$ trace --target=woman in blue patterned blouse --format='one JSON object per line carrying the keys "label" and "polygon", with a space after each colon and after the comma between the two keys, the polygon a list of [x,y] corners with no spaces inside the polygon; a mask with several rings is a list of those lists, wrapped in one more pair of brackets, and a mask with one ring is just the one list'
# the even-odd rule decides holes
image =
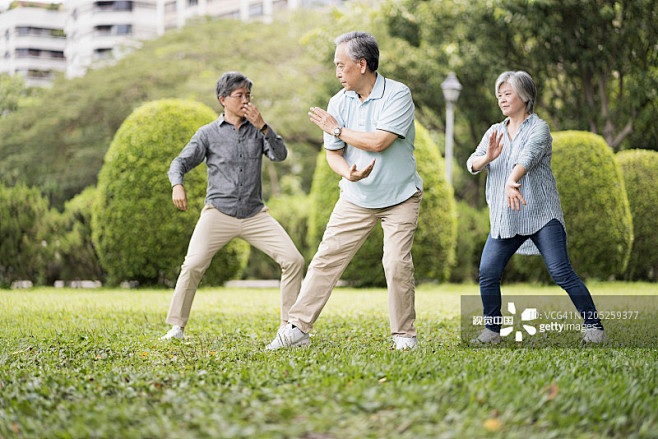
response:
{"label": "woman in blue patterned blouse", "polygon": [[484,311],[485,327],[478,340],[484,343],[496,343],[500,341],[501,292],[500,283],[504,269],[514,253],[525,254],[541,254],[553,280],[568,293],[577,310],[585,320],[584,341],[596,343],[605,341],[605,334],[589,291],[571,267],[567,252],[564,221],[555,179],[551,168],[552,140],[547,123],[533,113],[536,96],[536,87],[530,75],[522,71],[509,71],[501,74],[495,82],[495,93],[505,120],[490,127],[467,162],[467,168],[473,175],[487,169],[486,198],[489,207],[491,229],[482,254],[479,270],[480,288]]}

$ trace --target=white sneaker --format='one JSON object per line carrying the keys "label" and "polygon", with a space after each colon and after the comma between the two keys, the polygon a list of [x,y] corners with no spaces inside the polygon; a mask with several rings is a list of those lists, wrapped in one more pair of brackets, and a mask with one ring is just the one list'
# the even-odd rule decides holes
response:
{"label": "white sneaker", "polygon": [[487,344],[496,344],[501,341],[500,334],[485,327],[475,340],[477,342]]}
{"label": "white sneaker", "polygon": [[582,339],[584,343],[589,343],[596,344],[605,342],[607,339],[604,329],[594,328],[586,328]]}
{"label": "white sneaker", "polygon": [[284,326],[281,326],[277,332],[276,336],[271,343],[266,346],[266,350],[274,351],[280,349],[301,346],[306,346],[310,344],[310,338],[309,334],[303,332],[297,327],[293,328],[293,324],[289,323]]}
{"label": "white sneaker", "polygon": [[184,336],[184,331],[180,326],[176,325],[174,325],[165,335],[161,337],[161,340],[179,339],[184,339],[185,335]]}
{"label": "white sneaker", "polygon": [[397,335],[394,335],[393,338],[395,345],[395,350],[413,350],[417,348],[417,340],[416,336],[410,337],[405,337]]}

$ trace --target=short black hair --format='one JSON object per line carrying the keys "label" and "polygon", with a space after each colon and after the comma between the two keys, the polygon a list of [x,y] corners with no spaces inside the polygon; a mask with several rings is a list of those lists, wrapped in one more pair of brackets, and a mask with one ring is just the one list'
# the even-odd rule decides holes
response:
{"label": "short black hair", "polygon": [[219,79],[216,84],[216,94],[218,101],[220,97],[227,97],[235,90],[239,88],[245,88],[250,91],[254,83],[246,76],[239,72],[232,71],[224,73]]}

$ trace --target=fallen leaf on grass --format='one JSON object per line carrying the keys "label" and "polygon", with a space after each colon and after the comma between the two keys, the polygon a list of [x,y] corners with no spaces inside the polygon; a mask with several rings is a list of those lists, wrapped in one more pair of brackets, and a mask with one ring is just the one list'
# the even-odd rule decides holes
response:
{"label": "fallen leaf on grass", "polygon": [[542,393],[548,391],[548,394],[546,398],[547,401],[551,401],[551,400],[555,399],[559,392],[559,388],[555,382],[553,382],[550,386],[546,386],[542,389]]}
{"label": "fallen leaf on grass", "polygon": [[387,378],[385,377],[382,378],[378,380],[379,383],[383,383],[387,381]]}
{"label": "fallen leaf on grass", "polygon": [[501,430],[503,426],[501,422],[498,418],[489,418],[484,421],[483,425],[486,430],[490,432],[497,432]]}

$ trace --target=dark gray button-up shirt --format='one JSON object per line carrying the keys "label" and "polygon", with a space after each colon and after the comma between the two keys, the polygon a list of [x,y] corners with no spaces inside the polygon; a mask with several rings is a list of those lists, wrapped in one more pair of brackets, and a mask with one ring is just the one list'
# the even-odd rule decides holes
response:
{"label": "dark gray button-up shirt", "polygon": [[273,161],[283,161],[287,156],[287,149],[282,139],[270,126],[267,135],[264,135],[246,119],[236,131],[235,126],[225,121],[223,115],[215,121],[200,128],[194,135],[178,156],[172,161],[168,174],[172,187],[178,184],[183,184],[183,176],[205,160],[207,165],[208,179],[207,193],[205,203],[213,206],[224,214],[242,219],[251,217],[263,209],[261,168],[263,154]]}

